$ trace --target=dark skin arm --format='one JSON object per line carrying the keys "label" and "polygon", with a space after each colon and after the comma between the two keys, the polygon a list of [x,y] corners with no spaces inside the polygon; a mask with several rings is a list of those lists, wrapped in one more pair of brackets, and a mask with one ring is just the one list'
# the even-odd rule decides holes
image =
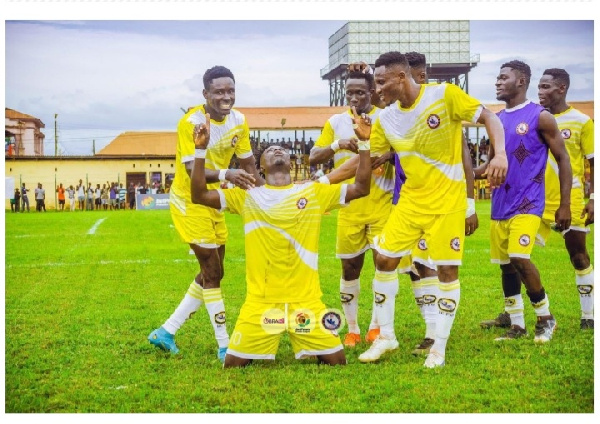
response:
{"label": "dark skin arm", "polygon": [[[356,171],[356,175],[355,182],[347,186],[346,197],[346,202],[369,195],[370,189],[371,167],[370,150],[360,150],[357,156],[359,161]],[[370,125],[370,119],[363,114],[363,117],[359,117],[354,106],[352,109],[354,115],[353,122],[360,125],[360,121],[368,120],[368,124]]]}
{"label": "dark skin arm", "polygon": [[551,153],[556,160],[559,170],[560,196],[561,196],[560,205],[555,214],[555,221],[557,225],[557,230],[561,231],[569,228],[571,223],[570,201],[572,184],[572,171],[570,163],[570,159],[565,147],[564,141],[559,130],[555,119],[551,113],[547,111],[543,111],[540,115],[538,127],[539,134],[548,146]]}
{"label": "dark skin arm", "polygon": [[[335,152],[331,147],[327,146],[328,147],[313,147],[310,152],[309,161],[310,165],[315,165],[324,163],[334,156]],[[340,150],[348,150],[357,153],[358,151],[358,141],[354,138],[349,139],[341,139],[338,141]]]}
{"label": "dark skin arm", "polygon": [[[585,222],[586,226],[594,223],[594,200],[590,198],[581,214],[581,219],[587,215]],[[594,194],[594,159],[588,159],[590,164],[590,194]]]}
{"label": "dark skin arm", "polygon": [[[467,188],[467,197],[470,199],[474,199],[474,179],[473,170],[469,148],[466,140],[463,136],[462,145],[462,159],[466,182]],[[472,215],[465,218],[465,234],[468,236],[474,233],[477,229],[479,225],[478,221],[478,217],[476,213]]]}

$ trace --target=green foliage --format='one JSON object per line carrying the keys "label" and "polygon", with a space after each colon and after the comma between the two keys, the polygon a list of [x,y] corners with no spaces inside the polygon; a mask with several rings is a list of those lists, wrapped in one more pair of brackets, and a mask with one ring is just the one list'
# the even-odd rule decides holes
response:
{"label": "green foliage", "polygon": [[[424,328],[407,276],[401,276],[396,309],[396,333],[401,347],[375,364],[360,364],[357,358],[367,345],[346,351],[349,365],[344,367],[317,366],[314,360],[295,361],[288,338],[283,336],[276,362],[258,362],[245,369],[223,370],[216,356],[217,346],[204,307],[176,334],[181,353],[173,357],[150,346],[146,336],[165,321],[183,297],[198,268],[186,245],[180,242],[167,211],[114,211],[6,214],[5,353],[5,412],[83,412],[87,413],[170,412],[399,412],[590,413],[594,411],[593,333],[579,330],[580,305],[572,268],[560,237],[554,233],[546,247],[534,249],[533,261],[538,266],[559,327],[552,342],[536,347],[532,337],[535,315],[526,304],[526,319],[530,337],[505,344],[493,341],[503,330],[480,330],[479,321],[496,316],[503,308],[499,269],[489,261],[489,201],[477,202],[481,228],[465,241],[466,251],[461,272],[461,302],[447,349],[447,365],[444,369],[428,370],[423,367],[424,358],[410,355],[413,346],[423,338]],[[244,232],[239,216],[227,216],[229,234],[223,290],[231,332],[245,296]],[[336,213],[324,216],[321,238],[320,262],[324,303],[339,309],[340,262],[335,258]],[[363,333],[369,324],[372,296],[370,289],[373,273],[373,262],[367,257],[362,278],[359,319]],[[86,232],[101,218],[106,218],[92,236]],[[588,247],[593,257],[593,233],[588,238]]]}

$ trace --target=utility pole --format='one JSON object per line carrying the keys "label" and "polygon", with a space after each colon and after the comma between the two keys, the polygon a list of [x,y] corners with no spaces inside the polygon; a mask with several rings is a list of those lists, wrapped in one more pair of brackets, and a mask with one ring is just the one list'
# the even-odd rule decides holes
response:
{"label": "utility pole", "polygon": [[93,139],[93,147],[92,145],[93,151],[93,155],[95,155],[95,139]]}
{"label": "utility pole", "polygon": [[57,156],[58,150],[57,146],[58,146],[57,126],[57,118],[58,114],[55,113],[54,115],[55,121],[55,156]]}

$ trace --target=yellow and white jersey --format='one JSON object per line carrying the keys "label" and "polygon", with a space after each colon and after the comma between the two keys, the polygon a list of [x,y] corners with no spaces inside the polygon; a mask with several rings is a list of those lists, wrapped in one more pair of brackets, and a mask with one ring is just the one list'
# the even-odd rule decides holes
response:
{"label": "yellow and white jersey", "polygon": [[426,214],[445,214],[466,209],[466,186],[462,160],[462,120],[474,123],[478,120],[483,108],[480,102],[467,94],[456,85],[443,83],[444,84],[422,84],[417,98],[410,108],[402,108],[399,101],[383,110],[373,125],[371,133],[371,152],[373,156],[384,154],[392,147],[397,153],[406,177],[398,205],[410,210]]}
{"label": "yellow and white jersey", "polygon": [[327,185],[311,182],[280,187],[266,185],[248,190],[238,188],[219,190],[222,210],[228,210],[241,215],[244,223],[245,236],[247,299],[262,302],[276,302],[283,303],[298,302],[320,298],[322,294],[320,287],[318,268],[318,249],[322,214],[332,209],[345,205],[347,184]]}
{"label": "yellow and white jersey", "polygon": [[[204,104],[189,110],[179,122],[177,131],[178,137],[176,156],[176,166],[175,177],[170,192],[170,200],[175,209],[185,216],[206,216],[216,219],[223,220],[223,214],[213,209],[200,205],[194,205],[191,201],[191,180],[186,170],[186,164],[194,160],[195,144],[193,138],[194,125],[206,123]],[[210,119],[210,139],[207,149],[205,163],[206,169],[214,170],[227,169],[234,153],[241,159],[252,156],[252,152],[249,137],[249,129],[244,115],[233,108],[221,123]],[[208,184],[208,188],[215,189],[219,187],[219,183]]]}
{"label": "yellow and white jersey", "polygon": [[[594,122],[585,114],[570,106],[567,110],[559,114],[554,115],[559,129],[564,140],[566,149],[569,154],[573,177],[572,186],[573,189],[583,189],[584,181],[584,157],[590,159],[594,158]],[[545,177],[546,207],[557,208],[560,203],[560,185],[558,175],[558,165],[552,154],[549,154]]]}
{"label": "yellow and white jersey", "polygon": [[[339,218],[350,224],[359,224],[375,222],[385,215],[389,215],[389,209],[387,205],[391,203],[392,194],[394,186],[394,170],[392,165],[387,162],[371,172],[370,195],[352,201],[349,206],[340,211]],[[321,134],[317,140],[314,147],[329,147],[335,140],[356,138],[353,128],[352,112],[349,108],[347,112],[334,115],[327,121]],[[334,167],[337,168],[357,154],[347,150],[338,150],[334,156]],[[368,115],[373,123],[378,118],[381,109],[374,107]],[[354,182],[354,177],[344,182],[349,184]]]}

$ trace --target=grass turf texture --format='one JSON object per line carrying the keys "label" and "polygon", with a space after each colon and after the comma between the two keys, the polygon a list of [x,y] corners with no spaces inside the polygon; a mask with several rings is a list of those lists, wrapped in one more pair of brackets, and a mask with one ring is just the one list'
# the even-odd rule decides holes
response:
{"label": "grass turf texture", "polygon": [[[489,262],[489,200],[476,203],[481,228],[465,241],[466,251],[460,272],[461,302],[448,345],[445,369],[424,370],[424,358],[409,354],[423,336],[425,328],[413,298],[408,276],[401,276],[396,308],[396,333],[401,347],[385,355],[378,364],[360,364],[357,358],[367,345],[346,351],[348,367],[317,366],[314,360],[295,361],[288,337],[283,335],[276,361],[259,361],[245,369],[223,370],[217,358],[213,332],[204,306],[176,335],[181,354],[173,356],[153,348],[145,338],[169,316],[181,300],[198,269],[195,261],[174,230],[168,211],[113,211],[6,214],[5,239],[6,254],[5,313],[5,406],[6,412],[188,412],[401,412],[590,413],[594,411],[593,332],[579,330],[580,307],[572,268],[560,237],[554,233],[545,248],[535,247],[532,260],[538,266],[559,327],[551,343],[541,346],[533,345],[534,314],[526,299],[525,313],[529,334],[526,339],[500,343],[493,340],[505,330],[481,330],[478,322],[496,316],[503,308],[499,268]],[[245,296],[243,227],[239,216],[226,215],[229,231],[223,288],[230,334]],[[340,262],[335,258],[336,212],[323,218],[320,249],[320,270],[324,304],[339,309]],[[371,314],[373,265],[369,253],[363,270],[359,320],[364,336]],[[101,218],[106,218],[92,236],[86,232]],[[593,232],[588,238],[588,248],[593,258]]]}

